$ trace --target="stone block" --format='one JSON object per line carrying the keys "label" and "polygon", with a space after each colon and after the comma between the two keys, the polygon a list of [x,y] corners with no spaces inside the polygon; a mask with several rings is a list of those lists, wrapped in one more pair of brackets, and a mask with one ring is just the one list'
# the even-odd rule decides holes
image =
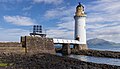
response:
{"label": "stone block", "polygon": [[74,45],[74,49],[79,50],[87,50],[88,49],[87,44],[83,44],[77,45],[78,44]]}
{"label": "stone block", "polygon": [[67,55],[71,54],[70,44],[63,44],[62,49],[62,53],[63,55]]}
{"label": "stone block", "polygon": [[46,53],[55,54],[55,49],[54,45],[53,40],[52,38],[45,38],[34,36],[24,36],[26,37],[22,37],[21,42],[22,40],[23,47],[27,48],[26,49],[26,52],[30,54],[39,53]]}

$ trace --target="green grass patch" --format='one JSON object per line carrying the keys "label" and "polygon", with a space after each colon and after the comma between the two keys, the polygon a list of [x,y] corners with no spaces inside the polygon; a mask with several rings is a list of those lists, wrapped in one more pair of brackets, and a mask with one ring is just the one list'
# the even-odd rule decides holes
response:
{"label": "green grass patch", "polygon": [[8,65],[7,63],[0,63],[0,67],[4,67]]}

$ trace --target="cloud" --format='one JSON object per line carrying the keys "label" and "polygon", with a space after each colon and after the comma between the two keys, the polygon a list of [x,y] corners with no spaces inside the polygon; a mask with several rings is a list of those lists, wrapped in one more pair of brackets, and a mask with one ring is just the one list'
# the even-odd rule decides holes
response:
{"label": "cloud", "polygon": [[0,32],[0,36],[4,36],[5,37],[0,37],[0,41],[2,42],[5,41],[3,42],[7,42],[12,41],[10,42],[16,41],[20,42],[20,38],[21,36],[25,36],[29,34],[29,30],[20,29],[18,28],[8,29],[2,28],[1,30],[0,28],[1,34]]}
{"label": "cloud", "polygon": [[49,19],[53,19],[65,17],[69,17],[72,16],[70,17],[74,16],[75,6],[71,6],[73,7],[61,7],[52,9],[45,12],[44,17],[48,18]]}
{"label": "cloud", "polygon": [[26,11],[27,11],[31,9],[33,6],[31,5],[27,7],[25,7],[21,10]]}
{"label": "cloud", "polygon": [[41,3],[52,4],[56,4],[54,5],[60,4],[64,1],[62,0],[33,0],[34,3]]}
{"label": "cloud", "polygon": [[16,25],[27,26],[34,25],[35,24],[35,20],[32,19],[28,17],[18,16],[5,16],[3,17],[6,22],[11,23]]}
{"label": "cloud", "polygon": [[[100,38],[115,42],[119,42],[120,43],[119,39],[120,35],[120,29],[119,31],[120,26],[119,21],[120,23],[120,12],[119,14],[120,8],[119,10],[120,6],[120,1],[118,0],[98,0],[100,1],[95,1],[90,3],[92,4],[86,5],[86,12],[90,12],[88,13],[87,14],[87,39],[94,38]],[[53,28],[55,29],[50,29],[49,28],[48,33],[51,33],[52,37],[56,37],[61,38],[59,37],[63,38],[62,37],[66,38],[70,38],[74,36],[74,21],[73,17],[75,12],[75,6],[71,6],[67,7],[55,8],[47,11],[44,16],[50,19],[59,19],[58,23],[57,21],[56,23],[57,23],[56,27]],[[50,32],[55,32],[53,33]]]}
{"label": "cloud", "polygon": [[66,39],[64,38],[69,39],[75,39],[73,38],[74,36],[74,30],[73,32],[74,28],[74,22],[72,21],[67,21],[69,22],[61,23],[57,24],[57,26],[53,28],[49,28],[47,31],[47,33],[49,37],[59,38],[63,38]]}
{"label": "cloud", "polygon": [[75,39],[72,37],[74,37],[73,33],[74,35],[73,29],[74,31],[74,19],[73,15],[74,17],[75,6],[72,6],[68,7],[62,7],[56,8],[46,11],[44,17],[48,19],[49,20],[54,20],[59,19],[55,22],[56,26],[52,28],[50,28],[52,27],[48,28],[47,33],[49,37],[58,38],[71,39]]}
{"label": "cloud", "polygon": [[0,0],[0,3],[12,3],[10,4],[22,2],[25,0]]}
{"label": "cloud", "polygon": [[64,29],[59,29],[55,27],[56,28],[50,29],[48,29],[47,32],[48,37],[56,38],[67,39],[73,39],[73,31],[71,31]]}
{"label": "cloud", "polygon": [[[100,1],[96,1],[91,4],[92,5],[87,5],[88,8],[87,9],[86,8],[87,12],[91,12],[87,14],[89,15],[88,18],[88,22],[90,23],[97,22],[95,23],[100,22],[107,22],[120,21],[119,17],[120,19],[120,13],[119,15],[120,8],[119,10],[120,6],[120,1],[118,0],[98,0]],[[93,6],[94,3],[96,6]]]}
{"label": "cloud", "polygon": [[[86,8],[87,12],[91,12],[86,15],[88,15],[87,22],[87,34],[88,38],[94,38],[98,37],[96,38],[101,38],[115,42],[119,42],[120,33],[119,34],[120,30],[119,32],[120,24],[119,25],[120,20],[120,16],[119,11],[120,11],[119,7],[120,9],[120,3],[119,5],[120,1],[118,0],[98,0],[100,1],[95,1],[92,3],[90,4],[92,5],[87,5],[87,9],[88,8],[87,10]],[[97,6],[93,6],[93,4],[95,5]]]}
{"label": "cloud", "polygon": [[3,32],[10,33],[8,35],[12,36],[19,35],[19,36],[24,35],[28,35],[29,33],[28,34],[29,31],[28,30],[20,29],[14,28],[16,29],[7,29]]}
{"label": "cloud", "polygon": [[[115,42],[120,42],[119,40],[120,34],[120,30],[119,32],[120,26],[120,12],[119,14],[120,8],[120,0],[95,0],[97,1],[92,1],[87,5],[85,10],[87,13],[87,23],[86,21],[87,27],[87,38],[101,38]],[[51,27],[47,29],[47,32],[48,36],[56,38],[63,38],[70,39],[74,39],[74,19],[73,17],[75,13],[75,7],[77,6],[65,6],[63,5],[62,7],[58,7],[53,9],[47,10],[44,15],[44,16],[48,21],[51,20],[51,21],[53,20],[56,25],[55,27]],[[31,25],[36,24],[36,21],[28,17],[18,16],[4,16],[4,20],[7,22],[18,25],[27,26]],[[24,30],[21,33],[17,32],[23,30],[21,29],[7,29],[5,30],[4,31],[6,35],[8,31],[10,33],[8,37],[10,36],[13,37],[17,35],[21,34],[21,35],[26,33],[28,31]],[[62,0],[31,0],[35,3],[36,3],[54,4],[55,5],[60,4],[64,1]],[[24,10],[28,10],[31,9],[31,6],[27,6],[29,7],[24,7],[23,11]],[[4,34],[0,34],[1,36],[5,35]],[[0,31],[2,29],[1,27]],[[2,36],[3,39],[4,41],[4,39]]]}
{"label": "cloud", "polygon": [[0,29],[2,29],[1,26]]}
{"label": "cloud", "polygon": [[91,30],[93,31],[88,31],[87,33],[87,37],[90,38],[91,38],[95,37],[104,39],[115,42],[119,43],[120,32],[119,27],[120,29],[120,25],[115,25],[117,26],[109,26],[96,29]]}
{"label": "cloud", "polygon": [[73,32],[74,28],[74,21],[70,21],[66,22],[57,24],[58,27],[56,28],[63,29],[72,30]]}

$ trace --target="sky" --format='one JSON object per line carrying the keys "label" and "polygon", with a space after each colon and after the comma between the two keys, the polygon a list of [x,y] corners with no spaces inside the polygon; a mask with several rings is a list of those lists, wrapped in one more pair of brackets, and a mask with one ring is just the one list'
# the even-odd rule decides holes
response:
{"label": "sky", "polygon": [[74,39],[74,18],[76,6],[77,6],[79,1],[80,2],[85,6],[85,11],[87,15],[86,25],[87,35],[87,40],[90,39],[95,38],[99,38],[114,42],[120,43],[120,0],[0,0],[0,41],[20,41],[20,37],[22,36],[29,35],[30,32],[32,32],[32,26],[35,25],[42,25],[43,27],[43,32],[45,32],[45,30],[48,37],[57,38],[70,39]]}

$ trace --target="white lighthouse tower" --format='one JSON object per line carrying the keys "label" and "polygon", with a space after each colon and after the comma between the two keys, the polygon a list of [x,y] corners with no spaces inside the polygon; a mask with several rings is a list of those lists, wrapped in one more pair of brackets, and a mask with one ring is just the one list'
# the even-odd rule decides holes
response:
{"label": "white lighthouse tower", "polygon": [[78,40],[80,43],[80,45],[75,45],[75,48],[80,50],[81,49],[87,49],[86,36],[86,15],[84,11],[84,7],[83,4],[82,6],[80,2],[79,4],[76,8],[75,17],[74,15],[75,23],[75,32],[74,37],[75,35],[75,40]]}

